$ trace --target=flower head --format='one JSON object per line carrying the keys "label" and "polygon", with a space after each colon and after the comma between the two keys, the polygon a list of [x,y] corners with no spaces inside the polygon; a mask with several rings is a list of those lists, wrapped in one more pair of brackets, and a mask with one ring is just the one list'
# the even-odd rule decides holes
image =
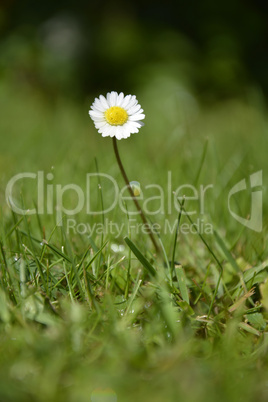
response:
{"label": "flower head", "polygon": [[135,95],[129,95],[125,96],[122,92],[119,94],[113,91],[113,92],[107,94],[106,98],[102,95],[94,101],[89,112],[89,114],[99,132],[104,137],[110,136],[111,137],[115,137],[119,140],[124,138],[128,138],[132,133],[137,133],[143,124],[141,121],[145,118],[143,111],[137,100]]}

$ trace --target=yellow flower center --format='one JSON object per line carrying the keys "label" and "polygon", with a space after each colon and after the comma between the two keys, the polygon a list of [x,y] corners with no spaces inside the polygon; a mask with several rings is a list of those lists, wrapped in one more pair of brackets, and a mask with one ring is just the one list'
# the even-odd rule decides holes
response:
{"label": "yellow flower center", "polygon": [[113,106],[111,107],[105,111],[105,117],[107,121],[110,125],[123,125],[128,119],[128,115],[126,111],[122,108],[118,106]]}

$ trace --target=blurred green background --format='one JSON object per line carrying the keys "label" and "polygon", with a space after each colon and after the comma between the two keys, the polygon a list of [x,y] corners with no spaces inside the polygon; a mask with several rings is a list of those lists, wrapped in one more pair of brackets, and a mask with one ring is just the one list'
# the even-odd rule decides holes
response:
{"label": "blurred green background", "polygon": [[211,99],[239,94],[246,97],[246,87],[257,86],[267,95],[268,91],[268,53],[267,2],[259,0],[228,0],[216,3],[211,0],[166,2],[152,1],[119,2],[101,1],[47,1],[41,4],[32,0],[25,1],[3,0],[0,7],[1,57],[0,69],[2,78],[13,81],[20,87],[24,85],[36,88],[42,93],[49,97],[65,94],[72,98],[81,97],[94,93],[105,92],[110,89],[129,92],[144,86],[155,77],[164,76],[172,77],[175,81],[187,83],[198,96]]}

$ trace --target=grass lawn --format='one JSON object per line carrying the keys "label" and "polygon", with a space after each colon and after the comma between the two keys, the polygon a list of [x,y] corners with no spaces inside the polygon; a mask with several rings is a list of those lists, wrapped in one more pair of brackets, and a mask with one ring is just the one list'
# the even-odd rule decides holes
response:
{"label": "grass lawn", "polygon": [[[117,200],[116,195],[125,185],[115,158],[111,138],[101,138],[87,114],[94,97],[81,104],[64,98],[50,101],[28,88],[18,88],[6,83],[0,85],[1,112],[0,183],[1,216],[0,237],[0,401],[15,402],[158,401],[210,402],[219,401],[268,401],[267,326],[268,315],[267,188],[268,169],[267,150],[267,116],[264,102],[258,90],[248,90],[243,99],[223,100],[202,104],[187,89],[173,82],[152,81],[136,94],[145,112],[145,127],[127,140],[118,141],[119,152],[130,180],[139,182],[141,187],[140,202],[156,232],[157,253],[125,190]],[[246,189],[231,193],[235,185],[245,179]],[[22,172],[25,178],[19,177],[12,187],[9,181]]]}

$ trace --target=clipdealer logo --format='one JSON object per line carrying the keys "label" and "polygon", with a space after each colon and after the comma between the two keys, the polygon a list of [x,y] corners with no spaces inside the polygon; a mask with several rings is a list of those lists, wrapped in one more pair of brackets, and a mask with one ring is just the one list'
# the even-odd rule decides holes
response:
{"label": "clipdealer logo", "polygon": [[[87,215],[96,215],[105,214],[111,211],[118,205],[122,212],[131,215],[138,215],[138,211],[127,210],[125,203],[132,198],[128,195],[128,190],[127,185],[120,189],[116,181],[112,176],[102,173],[87,173],[84,189],[78,185],[73,183],[65,185],[55,184],[52,181],[54,177],[52,173],[45,174],[42,170],[36,173],[28,172],[18,174],[11,178],[7,184],[5,194],[7,203],[14,212],[21,215],[25,214],[30,215],[37,214],[52,214],[57,210],[57,222],[62,219],[63,214],[72,216],[80,212],[84,209]],[[150,215],[164,214],[171,215],[174,211],[180,212],[182,199],[194,201],[194,209],[186,211],[189,215],[204,214],[207,192],[214,186],[211,184],[204,186],[195,187],[189,184],[182,184],[173,191],[172,180],[172,173],[168,171],[165,188],[157,184],[146,184],[136,197],[141,202],[145,214]],[[36,208],[22,208],[16,198],[19,189],[27,181],[31,181],[35,189],[33,196],[37,201]],[[105,208],[102,210],[94,210],[93,205],[94,185],[95,187],[95,193],[101,179],[102,187],[109,191],[109,196],[105,201]],[[68,208],[64,205],[64,201],[66,194],[76,202],[72,209]]]}
{"label": "clipdealer logo", "polygon": [[237,183],[232,188],[229,192],[228,199],[228,208],[231,215],[236,220],[241,224],[254,231],[258,232],[262,232],[263,210],[263,191],[261,187],[263,183],[262,180],[262,169],[250,175],[249,179],[251,196],[251,206],[250,208],[249,219],[242,217],[232,210],[231,205],[231,199],[234,195],[243,191],[247,190],[247,184],[245,178]]}
{"label": "clipdealer logo", "polygon": [[[45,174],[42,170],[36,173],[28,172],[20,173],[11,178],[7,184],[5,194],[7,203],[14,212],[21,215],[46,214],[51,215],[55,213],[58,226],[62,226],[62,219],[64,215],[72,217],[83,210],[88,215],[104,215],[111,211],[118,206],[123,213],[132,216],[138,215],[137,211],[126,210],[126,202],[131,199],[128,194],[127,186],[120,189],[116,181],[112,176],[102,173],[86,173],[85,188],[73,183],[65,185],[52,183],[55,176],[51,173]],[[138,193],[137,199],[141,202],[144,213],[148,216],[161,214],[167,217],[175,212],[185,214],[185,210],[181,210],[181,202],[183,198],[191,207],[187,209],[187,215],[199,216],[194,225],[203,233],[211,234],[213,230],[212,223],[204,223],[205,206],[213,188],[213,184],[203,185],[196,187],[190,184],[182,184],[173,191],[172,178],[172,172],[168,171],[165,188],[155,184],[147,184]],[[260,170],[250,175],[249,180],[250,185],[248,186],[245,178],[234,185],[229,192],[227,202],[226,202],[230,215],[238,222],[251,230],[258,232],[262,231],[263,200],[262,189],[262,171]],[[19,204],[16,194],[25,181],[31,181],[35,189],[32,197],[37,200],[35,208],[22,208]],[[242,194],[247,191],[249,186],[251,197],[251,204],[249,214],[249,219],[239,215],[233,208],[232,200],[236,194]],[[88,224],[78,223],[72,218],[66,225],[72,230],[83,233],[94,230],[105,231],[111,229],[111,223],[107,221],[106,228],[93,227],[87,228]],[[110,194],[106,200],[104,210],[94,209],[93,205],[96,200],[96,192],[101,178],[102,187]],[[189,228],[186,223],[182,223],[181,228],[185,234],[195,233],[195,228]],[[166,217],[165,231],[169,231],[176,225],[171,225]],[[72,199],[72,207],[66,207],[66,199]],[[117,234],[121,229],[117,228]],[[208,206],[206,212],[209,212]],[[147,230],[149,228],[141,228]]]}

